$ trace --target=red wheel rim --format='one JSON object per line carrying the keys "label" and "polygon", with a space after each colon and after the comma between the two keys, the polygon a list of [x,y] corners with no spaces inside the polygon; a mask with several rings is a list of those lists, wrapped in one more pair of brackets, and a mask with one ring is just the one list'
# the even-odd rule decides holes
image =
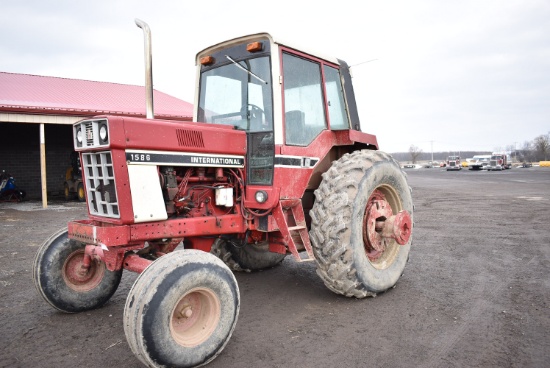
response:
{"label": "red wheel rim", "polygon": [[363,240],[365,252],[371,264],[378,269],[386,269],[394,262],[399,252],[400,245],[393,239],[388,237],[383,237],[377,227],[377,223],[382,224],[387,219],[395,215],[402,210],[402,205],[395,189],[389,186],[380,186],[374,190],[368,199],[363,218]]}
{"label": "red wheel rim", "polygon": [[62,272],[62,276],[66,284],[72,289],[78,292],[86,292],[93,289],[99,285],[104,276],[106,267],[104,263],[92,260],[88,269],[83,268],[84,250],[77,250],[69,255],[63,266]]}

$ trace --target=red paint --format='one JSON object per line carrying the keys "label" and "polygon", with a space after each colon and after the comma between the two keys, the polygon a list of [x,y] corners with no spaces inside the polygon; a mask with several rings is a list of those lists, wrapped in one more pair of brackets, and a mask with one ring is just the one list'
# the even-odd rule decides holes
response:
{"label": "red paint", "polygon": [[385,251],[387,239],[394,239],[399,245],[404,245],[409,241],[412,230],[412,220],[409,213],[403,210],[395,214],[385,196],[381,191],[375,189],[368,201],[363,220],[363,239],[365,246],[365,250],[370,260],[377,260]]}

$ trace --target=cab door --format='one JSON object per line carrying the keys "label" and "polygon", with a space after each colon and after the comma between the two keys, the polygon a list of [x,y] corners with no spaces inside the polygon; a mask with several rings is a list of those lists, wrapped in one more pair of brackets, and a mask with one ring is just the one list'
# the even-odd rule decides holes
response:
{"label": "cab door", "polygon": [[293,50],[283,48],[281,54],[283,80],[284,143],[281,148],[280,154],[275,157],[276,182],[292,182],[294,185],[286,185],[281,187],[281,197],[292,198],[301,198],[309,184],[313,173],[319,165],[327,165],[323,159],[330,165],[329,153],[332,147],[338,143],[334,131],[350,129],[349,119],[347,114],[338,65],[297,52]]}

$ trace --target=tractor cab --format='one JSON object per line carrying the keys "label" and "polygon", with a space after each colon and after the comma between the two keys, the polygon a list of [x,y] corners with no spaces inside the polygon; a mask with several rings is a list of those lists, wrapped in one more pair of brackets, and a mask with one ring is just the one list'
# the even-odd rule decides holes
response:
{"label": "tractor cab", "polygon": [[[327,170],[332,161],[346,152],[351,152],[354,145],[359,145],[363,148],[377,149],[376,136],[361,132],[349,68],[344,61],[304,52],[273,39],[268,33],[246,36],[217,44],[198,53],[196,58],[198,87],[195,102],[195,122],[229,125],[247,133],[247,161],[246,180],[248,185],[272,186],[282,188],[280,197],[303,198],[304,188],[317,189],[321,173]],[[289,175],[302,184],[294,187],[282,184],[289,181]]]}

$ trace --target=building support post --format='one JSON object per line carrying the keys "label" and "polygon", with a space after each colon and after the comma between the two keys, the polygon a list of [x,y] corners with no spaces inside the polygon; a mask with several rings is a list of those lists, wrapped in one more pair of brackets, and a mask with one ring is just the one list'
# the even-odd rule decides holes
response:
{"label": "building support post", "polygon": [[46,162],[45,139],[45,134],[44,123],[40,123],[40,156],[41,178],[42,202],[43,208],[47,208],[47,185],[46,166]]}

